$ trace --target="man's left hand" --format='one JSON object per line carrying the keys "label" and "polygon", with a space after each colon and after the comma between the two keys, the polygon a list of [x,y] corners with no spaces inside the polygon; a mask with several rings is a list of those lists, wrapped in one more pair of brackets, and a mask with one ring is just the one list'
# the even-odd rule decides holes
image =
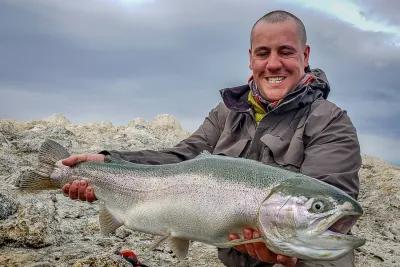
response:
{"label": "man's left hand", "polygon": [[[271,263],[278,263],[286,267],[294,267],[297,262],[297,258],[276,254],[269,250],[263,242],[257,242],[253,243],[236,246],[235,245],[235,249],[243,253],[248,254],[252,257],[258,259],[259,261]],[[257,230],[249,228],[244,228],[243,233],[244,239],[248,240],[258,238],[260,237],[260,233]],[[229,240],[240,239],[239,235],[235,234],[229,234]]]}

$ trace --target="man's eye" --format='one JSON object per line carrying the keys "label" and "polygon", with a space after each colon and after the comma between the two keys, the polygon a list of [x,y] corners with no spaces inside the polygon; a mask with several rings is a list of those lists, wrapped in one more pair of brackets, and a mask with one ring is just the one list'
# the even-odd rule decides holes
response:
{"label": "man's eye", "polygon": [[269,54],[266,52],[259,52],[255,54],[257,55],[255,56],[260,57],[265,57]]}
{"label": "man's eye", "polygon": [[281,53],[283,55],[289,55],[293,54],[293,51],[289,50],[282,50]]}

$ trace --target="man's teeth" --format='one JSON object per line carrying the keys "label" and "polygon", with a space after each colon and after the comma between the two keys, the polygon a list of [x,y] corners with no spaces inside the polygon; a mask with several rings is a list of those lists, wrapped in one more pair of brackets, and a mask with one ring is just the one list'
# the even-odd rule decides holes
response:
{"label": "man's teeth", "polygon": [[269,83],[273,83],[275,84],[279,83],[283,81],[285,77],[271,77],[267,78],[267,79]]}

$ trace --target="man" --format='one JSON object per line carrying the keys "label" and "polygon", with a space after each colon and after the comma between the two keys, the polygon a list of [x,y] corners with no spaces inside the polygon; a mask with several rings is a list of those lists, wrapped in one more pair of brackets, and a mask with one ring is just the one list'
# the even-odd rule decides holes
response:
{"label": "man", "polygon": [[[300,172],[338,187],[354,197],[358,196],[358,172],[361,162],[359,147],[356,132],[346,112],[326,100],[330,89],[325,76],[321,70],[310,70],[309,65],[310,48],[306,43],[306,33],[303,23],[296,16],[284,11],[274,11],[265,15],[256,22],[252,28],[249,56],[252,74],[247,85],[221,90],[223,102],[213,109],[198,130],[189,137],[170,149],[159,151],[148,150],[132,152],[106,151],[96,154],[72,156],[62,162],[66,165],[73,165],[79,162],[89,160],[104,160],[104,155],[109,155],[133,162],[147,164],[161,164],[178,162],[196,157],[203,150],[222,155],[248,158]],[[228,266],[270,266],[274,263],[280,263],[286,266],[353,266],[353,252],[334,262],[320,262],[304,261],[272,253],[263,243],[240,245],[234,249],[219,249],[219,259]],[[91,201],[95,199],[93,191],[84,181],[77,181],[64,187],[64,192],[72,198]],[[243,234],[246,239],[259,236],[257,229],[244,229]],[[238,234],[232,233],[230,239],[238,238]]]}

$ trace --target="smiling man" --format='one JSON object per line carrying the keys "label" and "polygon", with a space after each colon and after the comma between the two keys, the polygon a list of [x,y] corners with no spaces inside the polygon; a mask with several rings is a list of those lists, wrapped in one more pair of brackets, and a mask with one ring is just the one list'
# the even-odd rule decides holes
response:
{"label": "smiling man", "polygon": [[291,91],[295,88],[305,73],[305,68],[308,64],[310,49],[306,42],[305,32],[295,19],[287,19],[275,24],[273,20],[268,20],[269,16],[265,16],[254,25],[251,35],[251,48],[249,49],[250,65],[255,83],[264,99],[271,102],[280,101]]}
{"label": "smiling man", "polygon": [[[72,156],[64,160],[63,164],[71,166],[79,162],[90,160],[104,160],[105,155],[143,164],[162,164],[178,162],[194,158],[206,149],[210,153],[236,157],[244,157],[302,173],[323,181],[339,188],[356,198],[359,190],[358,173],[361,163],[360,151],[356,131],[346,113],[335,105],[326,100],[330,87],[322,70],[310,70],[309,65],[310,48],[307,44],[306,32],[303,23],[296,16],[284,11],[274,11],[265,15],[256,22],[252,28],[249,55],[252,75],[246,85],[221,90],[222,102],[212,110],[201,126],[189,137],[172,148],[161,151],[148,150],[131,152],[113,151],[104,151],[99,154],[81,155]],[[353,266],[353,252],[334,262],[320,262],[304,261],[281,255],[277,255],[267,249],[264,243],[252,243],[229,249],[219,249],[219,257],[226,266],[271,266],[277,262],[285,266]],[[92,188],[82,180],[64,186],[64,192],[72,198],[93,201],[95,197]],[[257,229],[249,229],[244,225],[243,237],[247,239],[258,238],[260,235]],[[228,239],[240,238],[238,233],[232,233]]]}

